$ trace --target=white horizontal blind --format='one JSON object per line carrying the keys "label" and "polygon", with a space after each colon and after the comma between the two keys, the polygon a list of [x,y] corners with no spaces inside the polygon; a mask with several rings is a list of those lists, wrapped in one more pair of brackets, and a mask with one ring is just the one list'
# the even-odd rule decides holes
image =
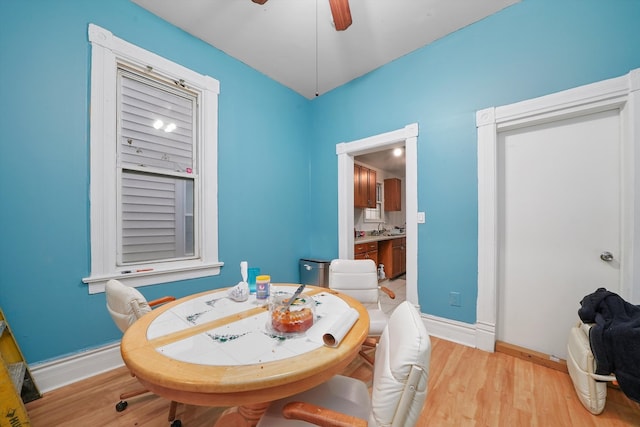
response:
{"label": "white horizontal blind", "polygon": [[122,264],[169,260],[194,255],[194,181],[195,175],[194,166],[195,142],[194,138],[196,97],[188,92],[125,70],[119,70],[119,122],[120,126],[119,163],[121,167],[120,204],[120,258]]}
{"label": "white horizontal blind", "polygon": [[175,180],[169,177],[124,171],[122,178],[122,224],[123,262],[137,262],[173,258],[176,253],[176,189]]}
{"label": "white horizontal blind", "polygon": [[120,69],[121,95],[121,145],[120,158],[123,164],[133,164],[166,169],[181,172],[186,172],[193,169],[193,125],[195,97],[187,92],[172,88],[159,82],[139,76]]}

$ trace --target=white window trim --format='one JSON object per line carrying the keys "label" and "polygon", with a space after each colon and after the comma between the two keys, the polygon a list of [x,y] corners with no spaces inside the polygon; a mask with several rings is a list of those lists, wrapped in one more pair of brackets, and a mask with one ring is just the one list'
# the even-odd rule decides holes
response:
{"label": "white window trim", "polygon": [[[217,142],[219,81],[195,72],[116,37],[111,32],[93,24],[89,24],[88,34],[92,47],[91,63],[90,166],[91,275],[81,280],[88,284],[90,294],[103,292],[106,281],[115,278],[131,286],[142,286],[209,276],[219,274],[222,263],[218,259]],[[176,261],[137,266],[133,269],[117,266],[116,251],[117,224],[116,219],[117,208],[116,151],[116,73],[118,64],[126,64],[141,69],[146,69],[161,77],[176,81],[180,80],[192,90],[200,93],[201,111],[207,112],[207,116],[198,122],[201,139],[199,158],[199,172],[204,183],[200,197],[202,201],[200,258],[196,260]],[[145,270],[144,272],[124,273],[124,271]]]}

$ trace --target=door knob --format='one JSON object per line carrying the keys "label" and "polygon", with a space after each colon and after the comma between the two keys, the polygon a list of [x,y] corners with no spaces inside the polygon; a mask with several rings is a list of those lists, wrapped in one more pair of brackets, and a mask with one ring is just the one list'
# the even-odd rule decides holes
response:
{"label": "door knob", "polygon": [[607,251],[604,252],[600,254],[600,258],[604,261],[609,262],[613,261],[614,257],[613,254]]}

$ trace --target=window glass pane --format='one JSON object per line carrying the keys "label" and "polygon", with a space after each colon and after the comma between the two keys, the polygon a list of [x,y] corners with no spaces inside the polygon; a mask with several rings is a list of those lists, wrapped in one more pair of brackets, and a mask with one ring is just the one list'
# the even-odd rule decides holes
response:
{"label": "window glass pane", "polygon": [[184,234],[185,238],[184,247],[184,252],[185,256],[191,256],[195,255],[194,249],[195,245],[194,212],[193,213],[194,205],[193,191],[194,189],[193,182],[189,181],[186,181],[185,208],[185,229]]}
{"label": "window glass pane", "polygon": [[175,171],[191,173],[193,166],[194,121],[195,97],[187,92],[181,92],[162,83],[120,69],[120,117],[121,131],[120,156],[123,164],[142,165]]}
{"label": "window glass pane", "polygon": [[174,258],[181,258],[194,255],[194,245],[193,196],[193,187],[194,183],[192,179],[124,170],[122,176],[122,260],[123,264],[163,260]]}
{"label": "window glass pane", "polygon": [[368,221],[378,221],[381,219],[380,208],[380,204],[377,204],[377,208],[365,208],[365,220]]}
{"label": "window glass pane", "polygon": [[383,218],[382,201],[382,184],[377,182],[376,187],[376,208],[365,208],[365,219],[364,217],[365,222],[382,222]]}

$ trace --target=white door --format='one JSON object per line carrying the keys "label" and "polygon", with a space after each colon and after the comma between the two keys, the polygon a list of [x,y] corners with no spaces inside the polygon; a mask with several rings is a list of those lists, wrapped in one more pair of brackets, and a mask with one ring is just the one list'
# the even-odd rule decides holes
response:
{"label": "white door", "polygon": [[[578,319],[577,312],[581,298],[602,286],[619,294],[620,285],[621,157],[620,114],[616,109],[498,133],[498,222],[499,226],[497,339],[533,350],[566,359],[566,343],[569,329]],[[605,251],[611,253],[614,260],[606,261],[600,258]]]}

